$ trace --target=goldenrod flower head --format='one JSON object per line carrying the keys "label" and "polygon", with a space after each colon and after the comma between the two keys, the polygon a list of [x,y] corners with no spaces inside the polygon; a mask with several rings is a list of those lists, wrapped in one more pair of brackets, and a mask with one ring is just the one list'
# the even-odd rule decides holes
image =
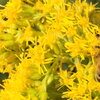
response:
{"label": "goldenrod flower head", "polygon": [[[63,100],[63,98],[70,100],[100,100],[100,75],[99,77],[100,71],[96,74],[98,62],[94,59],[100,55],[100,38],[99,40],[100,35],[100,31],[99,20],[98,21],[99,16],[96,11],[96,5],[86,3],[86,0],[76,0],[75,2],[71,2],[68,0],[9,0],[5,6],[0,10],[0,100],[59,100]],[[98,80],[95,78],[98,74]],[[92,15],[93,12],[93,17]]]}

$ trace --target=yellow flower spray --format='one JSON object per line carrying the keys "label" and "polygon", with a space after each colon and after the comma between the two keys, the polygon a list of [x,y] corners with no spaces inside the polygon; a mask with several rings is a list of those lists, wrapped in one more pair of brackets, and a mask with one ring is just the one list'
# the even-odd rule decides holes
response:
{"label": "yellow flower spray", "polygon": [[0,100],[59,100],[100,100],[100,82],[95,79],[95,71],[96,63],[94,59],[96,54],[98,54],[100,50],[99,49],[100,42],[99,40],[100,32],[100,28],[98,23],[96,19],[91,16],[96,13],[97,18],[99,16],[97,13],[97,9],[92,3],[88,4],[85,0],[76,0],[75,2],[71,2],[67,0],[10,0],[0,11],[0,70]]}

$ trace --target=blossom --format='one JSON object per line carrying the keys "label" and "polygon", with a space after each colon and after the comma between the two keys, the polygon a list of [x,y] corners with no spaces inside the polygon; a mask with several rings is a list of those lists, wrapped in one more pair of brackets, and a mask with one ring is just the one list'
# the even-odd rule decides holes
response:
{"label": "blossom", "polygon": [[[60,100],[64,99],[73,100],[100,100],[100,83],[95,78],[96,67],[97,63],[95,60],[95,55],[98,55],[100,50],[99,49],[100,42],[99,39],[100,31],[98,22],[99,22],[98,16],[96,9],[96,5],[91,3],[89,4],[84,0],[77,0],[74,2],[70,2],[70,0],[13,0],[9,0],[5,6],[2,6],[5,8],[0,10],[0,57],[0,100],[47,100]],[[6,72],[8,76],[4,76]]]}

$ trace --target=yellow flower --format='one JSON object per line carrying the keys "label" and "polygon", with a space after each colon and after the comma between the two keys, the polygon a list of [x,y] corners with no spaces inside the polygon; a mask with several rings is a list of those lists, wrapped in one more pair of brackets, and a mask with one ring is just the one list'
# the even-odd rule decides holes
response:
{"label": "yellow flower", "polygon": [[26,28],[25,26],[25,31],[23,31],[25,32],[21,31],[21,35],[19,36],[20,35],[16,36],[18,39],[17,41],[21,43],[24,43],[22,42],[26,41],[26,45],[28,45],[28,41],[33,41],[34,39],[34,32],[31,27],[30,23],[26,21],[28,25],[27,26]]}
{"label": "yellow flower", "polygon": [[18,16],[22,10],[21,5],[22,7],[22,1],[20,0],[14,1],[16,0],[10,0],[5,7],[5,9],[3,11],[3,16],[7,18],[8,19],[7,23],[10,24],[11,24],[17,21],[17,18],[20,16]]}
{"label": "yellow flower", "polygon": [[31,57],[31,60],[35,66],[39,68],[39,73],[43,73],[48,70],[46,68],[45,65],[46,64],[51,63],[53,59],[54,58],[45,58],[45,54],[48,52],[45,50],[46,49],[41,46],[43,45],[38,45],[33,48],[30,47],[28,51],[29,51],[28,56],[29,57]]}

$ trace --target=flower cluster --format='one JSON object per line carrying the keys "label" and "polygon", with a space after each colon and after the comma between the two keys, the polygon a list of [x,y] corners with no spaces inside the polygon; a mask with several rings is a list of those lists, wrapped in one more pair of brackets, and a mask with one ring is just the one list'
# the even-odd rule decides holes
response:
{"label": "flower cluster", "polygon": [[99,22],[99,11],[97,7],[91,3],[89,4],[84,0],[76,0],[75,2],[71,2],[67,0],[9,0],[5,6],[1,6],[4,8],[0,10],[0,68],[0,100],[59,100],[100,100],[100,83],[95,78],[95,72],[96,68],[95,55],[99,54],[100,50],[95,47],[99,47],[100,43],[99,39],[100,33]]}

